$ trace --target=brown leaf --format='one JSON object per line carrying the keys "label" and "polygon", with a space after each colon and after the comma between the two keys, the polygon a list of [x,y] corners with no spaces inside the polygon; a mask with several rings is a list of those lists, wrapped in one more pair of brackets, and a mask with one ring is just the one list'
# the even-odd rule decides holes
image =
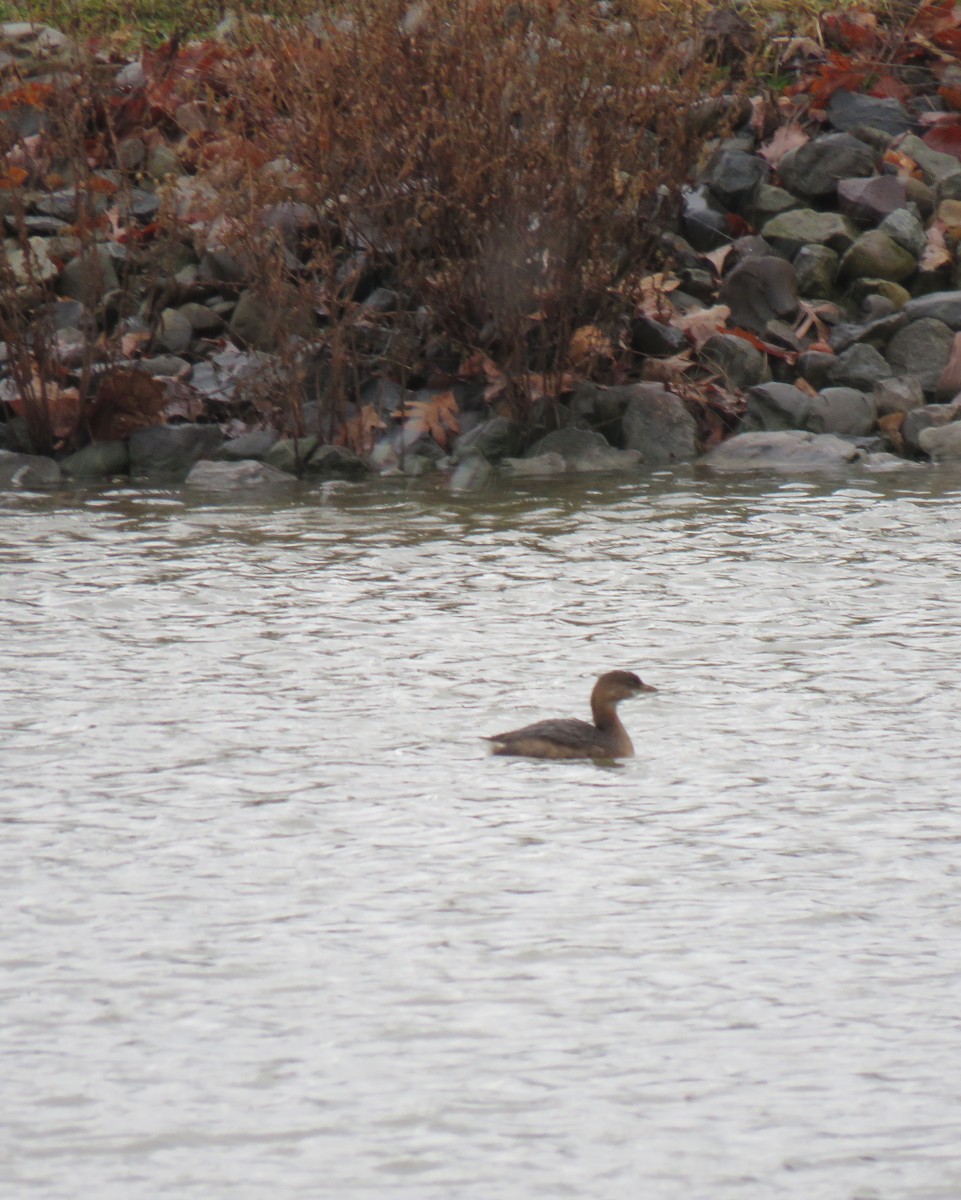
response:
{"label": "brown leaf", "polygon": [[955,333],[949,355],[936,384],[936,393],[943,397],[955,397],[961,390],[961,333]]}
{"label": "brown leaf", "polygon": [[136,430],[163,423],[162,413],[167,400],[167,394],[163,385],[143,372],[127,368],[117,368],[102,376],[95,400],[86,419],[91,439],[99,442],[123,439]]}
{"label": "brown leaf", "polygon": [[577,329],[571,337],[568,349],[568,358],[573,367],[581,367],[591,360],[614,357],[614,349],[610,338],[596,325],[588,324]]}
{"label": "brown leaf", "polygon": [[731,310],[727,305],[718,304],[708,308],[695,310],[674,317],[671,323],[686,333],[696,350],[700,350],[705,343],[717,332],[725,329]]}
{"label": "brown leaf", "polygon": [[926,245],[919,261],[919,268],[924,271],[936,271],[952,262],[952,255],[946,244],[944,231],[945,227],[941,221],[934,221],[926,232]]}
{"label": "brown leaf", "polygon": [[457,417],[459,410],[456,399],[452,391],[446,391],[435,394],[430,400],[410,401],[392,415],[404,420],[408,428],[416,434],[428,433],[443,450],[448,448],[450,435],[460,433],[460,427]]}
{"label": "brown leaf", "polygon": [[12,190],[21,186],[29,176],[29,172],[23,168],[18,166],[8,166],[2,175],[0,175],[0,189],[5,190]]}
{"label": "brown leaf", "polygon": [[777,167],[787,152],[807,143],[810,139],[809,135],[803,131],[797,123],[789,123],[780,127],[769,141],[759,149],[758,154],[762,157],[773,167]]}
{"label": "brown leaf", "polygon": [[665,358],[657,359],[648,359],[643,363],[640,373],[642,381],[668,384],[677,383],[694,364],[690,356],[692,351],[688,350],[679,354]]}
{"label": "brown leaf", "polygon": [[354,452],[360,455],[366,455],[370,453],[377,439],[377,434],[387,428],[373,404],[364,404],[359,410],[356,415],[345,422],[336,440],[340,444],[345,445]]}

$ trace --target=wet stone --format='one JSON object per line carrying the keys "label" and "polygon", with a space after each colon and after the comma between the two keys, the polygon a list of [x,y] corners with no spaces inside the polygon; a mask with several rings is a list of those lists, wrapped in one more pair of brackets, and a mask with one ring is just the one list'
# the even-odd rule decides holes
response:
{"label": "wet stone", "polygon": [[720,470],[773,470],[789,472],[800,470],[841,468],[859,459],[862,455],[856,445],[830,434],[818,435],[807,431],[788,430],[777,432],[749,432],[740,434],[713,448],[701,461],[707,466]]}
{"label": "wet stone", "polygon": [[60,482],[62,477],[59,466],[53,459],[39,455],[25,454],[7,450],[0,450],[0,489],[15,490],[28,490],[53,486]]}
{"label": "wet stone", "polygon": [[920,432],[918,439],[920,449],[935,461],[954,461],[961,460],[961,422],[954,421],[945,425],[928,427]]}
{"label": "wet stone", "polygon": [[185,481],[187,486],[211,491],[230,491],[278,485],[291,486],[295,481],[291,475],[257,460],[217,461],[201,460],[192,467]]}
{"label": "wet stone", "polygon": [[111,441],[87,445],[61,461],[60,466],[65,476],[75,479],[104,479],[127,474],[129,470],[129,449],[126,441]]}
{"label": "wet stone", "polygon": [[933,404],[913,409],[906,414],[900,430],[907,452],[916,456],[925,453],[921,445],[920,438],[923,431],[935,427],[945,426],[957,420],[961,412],[961,407],[957,404]]}
{"label": "wet stone", "polygon": [[195,462],[216,452],[223,440],[220,429],[214,425],[181,424],[168,426],[158,426],[135,431],[129,439],[131,475],[139,477],[156,477],[184,479]]}

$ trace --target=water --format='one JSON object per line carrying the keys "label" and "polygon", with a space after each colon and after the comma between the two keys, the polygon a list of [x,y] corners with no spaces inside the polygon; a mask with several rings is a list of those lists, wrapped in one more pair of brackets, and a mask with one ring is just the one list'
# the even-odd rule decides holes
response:
{"label": "water", "polygon": [[[0,1193],[19,1198],[303,1200],[554,1200],[955,1200],[960,1193],[961,781],[958,668],[961,652],[961,476],[933,469],[843,480],[713,480],[686,473],[627,484],[602,480],[453,499],[441,490],[334,486],[294,503],[188,503],[179,493],[13,496],[0,499],[0,787],[0,957]],[[478,735],[549,715],[583,715],[594,674],[610,667],[634,668],[661,691],[622,710],[640,754],[620,768],[488,758]]]}

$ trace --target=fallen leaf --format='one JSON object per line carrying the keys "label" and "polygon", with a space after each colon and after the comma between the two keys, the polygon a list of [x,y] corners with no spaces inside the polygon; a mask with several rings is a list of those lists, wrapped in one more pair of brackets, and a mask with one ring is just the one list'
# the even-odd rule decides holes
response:
{"label": "fallen leaf", "polygon": [[777,167],[787,152],[807,143],[811,138],[797,123],[789,123],[779,128],[771,139],[759,149],[758,154],[762,157],[773,167]]}
{"label": "fallen leaf", "polygon": [[373,404],[364,404],[354,416],[345,422],[336,440],[338,444],[345,445],[354,452],[360,455],[368,455],[376,442],[378,433],[386,429],[386,425]]}
{"label": "fallen leaf", "polygon": [[392,415],[404,421],[407,428],[416,436],[427,432],[442,449],[448,449],[450,435],[460,433],[460,427],[457,417],[459,410],[456,399],[452,391],[446,391],[435,394],[430,400],[416,400],[408,402]]}
{"label": "fallen leaf", "polygon": [[598,326],[589,324],[579,327],[571,337],[568,349],[568,359],[573,367],[579,367],[592,360],[614,357],[614,347],[609,337]]}
{"label": "fallen leaf", "polygon": [[700,350],[705,343],[717,332],[724,329],[731,312],[727,305],[719,304],[706,309],[695,310],[672,318],[672,324],[686,333],[696,350]]}
{"label": "fallen leaf", "polygon": [[692,351],[689,350],[666,358],[648,358],[642,365],[640,375],[642,381],[669,384],[675,383],[683,378],[685,372],[689,371],[694,365],[691,356]]}
{"label": "fallen leaf", "polygon": [[952,263],[953,257],[946,244],[944,223],[940,221],[934,221],[926,232],[926,245],[919,260],[919,268],[923,271],[936,271]]}

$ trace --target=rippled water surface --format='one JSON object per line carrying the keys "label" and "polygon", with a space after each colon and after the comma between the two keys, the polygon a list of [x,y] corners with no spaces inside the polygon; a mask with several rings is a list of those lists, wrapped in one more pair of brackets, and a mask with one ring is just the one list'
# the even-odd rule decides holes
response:
{"label": "rippled water surface", "polygon": [[[440,491],[336,486],[284,503],[202,503],[174,492],[0,498],[0,913],[0,1192],[15,1198],[330,1200],[956,1200],[961,1193],[961,692],[961,476],[921,470],[871,479],[719,481],[684,475],[454,498]],[[489,758],[478,735],[549,715],[583,715],[594,674],[614,666],[635,669],[661,690],[623,708],[639,754],[621,768]]]}

